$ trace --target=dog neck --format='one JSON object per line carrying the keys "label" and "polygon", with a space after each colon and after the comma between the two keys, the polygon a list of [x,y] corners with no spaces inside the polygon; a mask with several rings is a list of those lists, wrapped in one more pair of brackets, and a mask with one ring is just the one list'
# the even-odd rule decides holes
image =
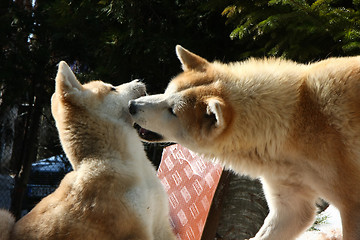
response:
{"label": "dog neck", "polygon": [[92,115],[84,110],[78,110],[80,111],[68,112],[63,119],[57,121],[57,125],[62,145],[67,156],[72,164],[75,171],[83,161],[98,160],[105,161],[113,159],[120,159],[124,161],[131,158],[130,154],[135,154],[128,150],[131,145],[139,145],[140,150],[142,147],[141,143],[136,133],[129,123],[124,122],[120,119],[117,121],[113,121]]}

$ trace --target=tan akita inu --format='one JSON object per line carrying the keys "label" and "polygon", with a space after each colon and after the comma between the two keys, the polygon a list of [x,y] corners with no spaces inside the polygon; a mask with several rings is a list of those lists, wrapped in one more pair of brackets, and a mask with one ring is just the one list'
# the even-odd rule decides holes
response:
{"label": "tan akita inu", "polygon": [[164,94],[142,97],[129,103],[130,112],[136,123],[142,127],[139,133],[142,138],[149,141],[165,141],[176,142],[216,160],[234,171],[261,178],[264,186],[264,191],[270,208],[270,212],[262,227],[253,239],[260,240],[280,239],[285,240],[294,239],[313,222],[315,214],[315,201],[320,196],[334,204],[341,212],[344,240],[360,240],[360,57],[333,58],[308,65],[277,59],[250,59],[246,61],[227,64],[216,62],[211,63],[177,45],[176,50],[184,71],[170,82]]}
{"label": "tan akita inu", "polygon": [[[95,81],[82,85],[77,81],[75,76],[65,62],[60,62],[56,82],[56,89],[52,99],[52,113],[55,119],[62,146],[75,171],[67,174],[56,191],[45,198],[29,213],[17,222],[10,232],[10,240],[44,240],[48,239],[115,240],[174,240],[175,236],[172,232],[169,221],[167,196],[160,182],[157,178],[155,169],[148,160],[136,131],[132,128],[133,124],[127,106],[129,100],[145,95],[145,86],[136,80],[116,87],[99,81]],[[0,222],[11,221],[3,211]]]}

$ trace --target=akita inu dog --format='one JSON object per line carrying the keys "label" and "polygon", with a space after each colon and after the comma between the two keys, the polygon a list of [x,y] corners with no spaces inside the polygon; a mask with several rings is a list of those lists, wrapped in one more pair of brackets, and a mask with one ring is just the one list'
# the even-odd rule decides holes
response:
{"label": "akita inu dog", "polygon": [[129,103],[130,113],[137,124],[141,126],[140,135],[143,139],[150,141],[167,141],[179,143],[194,151],[215,159],[226,167],[238,172],[261,178],[270,211],[262,227],[253,239],[260,240],[280,239],[285,240],[294,239],[313,222],[315,214],[315,201],[320,196],[331,202],[340,210],[343,224],[343,239],[348,240],[360,240],[360,57],[333,58],[307,65],[279,59],[250,59],[246,61],[227,64],[216,62],[211,63],[177,45],[176,50],[184,71],[170,82],[164,94],[142,97]]}
{"label": "akita inu dog", "polygon": [[[133,123],[127,108],[129,100],[145,95],[145,85],[136,80],[116,87],[99,81],[93,81],[82,86],[65,62],[60,62],[56,80],[56,89],[52,99],[52,113],[55,119],[62,146],[75,171],[67,174],[56,191],[45,198],[30,212],[18,221],[11,230],[9,239],[16,240],[60,239],[103,240],[156,240],[172,240],[176,239],[172,231],[169,220],[169,213],[167,196],[160,182],[156,176],[156,171],[146,157],[142,144],[133,127]],[[0,217],[2,222],[12,220],[3,212]]]}

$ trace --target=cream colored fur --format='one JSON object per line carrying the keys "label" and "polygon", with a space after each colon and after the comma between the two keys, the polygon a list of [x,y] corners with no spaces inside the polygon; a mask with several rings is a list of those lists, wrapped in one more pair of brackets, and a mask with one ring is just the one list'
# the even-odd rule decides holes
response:
{"label": "cream colored fur", "polygon": [[146,157],[143,147],[135,131],[132,127],[132,123],[127,107],[128,101],[145,94],[145,86],[137,80],[115,87],[100,81],[94,81],[81,86],[65,62],[60,62],[56,82],[56,89],[52,99],[52,113],[56,121],[62,146],[73,167],[74,171],[67,174],[56,191],[45,198],[30,212],[16,223],[13,228],[10,239],[15,240],[55,239],[108,240],[120,239],[125,240],[164,240],[175,239],[170,226],[168,214],[168,202],[166,194],[156,176],[156,171]]}
{"label": "cream colored fur", "polygon": [[322,197],[334,204],[341,212],[344,240],[360,240],[360,57],[333,58],[307,65],[279,59],[250,59],[246,61],[227,64],[216,62],[211,63],[178,45],[176,49],[184,70],[170,82],[164,94],[145,96],[130,102],[130,111],[135,121],[142,127],[157,133],[155,137],[142,129],[141,136],[147,141],[170,141],[177,142],[195,151],[211,158],[238,173],[246,173],[262,180],[270,212],[263,226],[252,240],[266,240],[275,239],[289,240],[294,239],[314,222],[316,198]]}
{"label": "cream colored fur", "polygon": [[10,212],[6,211],[7,210],[0,209],[0,240],[6,240],[10,239],[10,234],[13,226],[15,222],[15,219]]}

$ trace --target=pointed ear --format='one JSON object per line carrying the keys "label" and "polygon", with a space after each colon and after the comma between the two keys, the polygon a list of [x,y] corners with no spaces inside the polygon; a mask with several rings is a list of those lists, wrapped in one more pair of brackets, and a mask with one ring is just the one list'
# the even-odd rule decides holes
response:
{"label": "pointed ear", "polygon": [[77,92],[82,90],[83,88],[79,81],[76,78],[76,77],[68,65],[63,61],[62,60],[59,64],[57,75],[55,80],[56,82],[56,87],[55,92],[61,95],[61,96],[65,96],[71,93]]}
{"label": "pointed ear", "polygon": [[219,99],[213,98],[211,98],[207,100],[207,107],[206,112],[207,110],[207,115],[212,116],[214,116],[215,126],[217,128],[221,128],[225,126],[224,112],[223,110],[224,104]]}
{"label": "pointed ear", "polygon": [[202,72],[205,71],[209,64],[209,62],[203,58],[187,50],[181,46],[177,44],[176,49],[176,53],[178,58],[182,64],[182,67],[184,71],[194,70]]}

